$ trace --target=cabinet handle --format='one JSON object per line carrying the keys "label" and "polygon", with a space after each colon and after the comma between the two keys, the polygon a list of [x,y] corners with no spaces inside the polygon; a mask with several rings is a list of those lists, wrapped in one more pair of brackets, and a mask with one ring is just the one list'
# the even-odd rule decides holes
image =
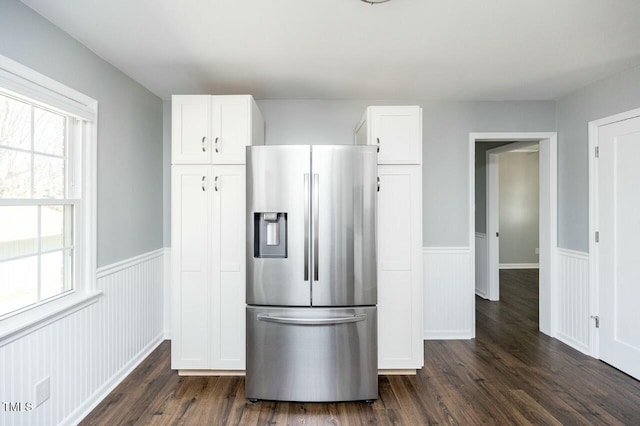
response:
{"label": "cabinet handle", "polygon": [[380,179],[381,178],[377,177],[377,192],[380,192]]}
{"label": "cabinet handle", "polygon": [[215,152],[217,153],[219,152],[218,147],[218,143],[219,137],[216,137],[214,142]]}
{"label": "cabinet handle", "polygon": [[204,137],[202,137],[202,151],[205,152],[206,152],[205,143],[206,136]]}
{"label": "cabinet handle", "polygon": [[380,139],[378,138],[376,138],[377,142],[377,151],[379,154],[380,150]]}
{"label": "cabinet handle", "polygon": [[206,176],[202,176],[202,181],[201,188],[202,186],[202,191],[206,191],[205,186],[205,182]]}
{"label": "cabinet handle", "polygon": [[217,191],[218,191],[218,176],[215,176],[214,181],[214,190]]}

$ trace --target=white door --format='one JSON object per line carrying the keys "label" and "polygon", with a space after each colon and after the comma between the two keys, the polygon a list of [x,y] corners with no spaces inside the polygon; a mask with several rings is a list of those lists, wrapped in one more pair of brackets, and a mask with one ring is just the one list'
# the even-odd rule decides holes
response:
{"label": "white door", "polygon": [[212,187],[213,191],[213,283],[213,325],[214,329],[213,342],[213,369],[245,369],[245,306],[246,222],[245,201],[245,165],[231,165],[229,166],[214,166]]}
{"label": "white door", "polygon": [[378,107],[371,107],[370,122],[371,130],[369,144],[379,146],[378,159],[378,164],[420,164],[422,159],[421,149],[422,145],[421,134],[421,108],[417,106],[382,106]]}
{"label": "white door", "polygon": [[251,98],[247,95],[234,95],[230,96],[213,96],[213,164],[245,164],[246,158],[246,152],[245,147],[251,144]]}
{"label": "white door", "polygon": [[422,284],[421,237],[422,233],[421,196],[421,166],[379,166],[380,188],[378,195],[378,359],[379,369],[412,369],[421,368],[423,364],[422,308]]}
{"label": "white door", "polygon": [[211,257],[210,243],[211,239],[210,219],[211,209],[211,166],[198,165],[172,166],[172,314],[173,331],[172,342],[172,369],[210,369],[211,317],[210,293],[211,283],[210,261]]}
{"label": "white door", "polygon": [[211,138],[211,95],[173,95],[172,100],[172,164],[207,164],[211,162],[212,143]]}
{"label": "white door", "polygon": [[640,267],[640,251],[638,247],[640,240],[640,116],[600,127],[598,137],[599,147],[597,195],[599,232],[598,257],[598,277],[600,318],[599,349],[600,359],[640,380]]}

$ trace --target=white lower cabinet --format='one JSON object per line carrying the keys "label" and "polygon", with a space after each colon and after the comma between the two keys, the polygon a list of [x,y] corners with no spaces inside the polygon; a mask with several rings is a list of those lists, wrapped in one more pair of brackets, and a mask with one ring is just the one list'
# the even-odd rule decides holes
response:
{"label": "white lower cabinet", "polygon": [[179,166],[173,165],[172,170],[172,297],[173,303],[172,368],[182,370],[243,370],[245,365],[245,225],[245,165],[195,165]]}
{"label": "white lower cabinet", "polygon": [[246,221],[246,204],[245,165],[230,165],[228,166],[213,166],[213,260],[212,303],[213,325],[212,369],[244,370],[245,366],[245,311]]}
{"label": "white lower cabinet", "polygon": [[422,186],[421,165],[379,165],[380,190],[378,194],[378,327],[378,364],[380,370],[412,370],[422,368],[424,361],[422,327],[422,207]]}

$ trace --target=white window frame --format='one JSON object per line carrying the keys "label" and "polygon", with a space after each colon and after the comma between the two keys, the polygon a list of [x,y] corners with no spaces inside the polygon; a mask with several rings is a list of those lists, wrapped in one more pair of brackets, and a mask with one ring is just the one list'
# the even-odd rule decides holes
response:
{"label": "white window frame", "polygon": [[103,293],[96,287],[96,243],[97,239],[96,204],[97,187],[96,182],[98,101],[83,94],[10,59],[0,55],[0,88],[19,98],[25,98],[35,105],[39,104],[49,109],[57,110],[66,115],[73,116],[83,121],[78,136],[82,138],[81,167],[80,176],[76,177],[80,186],[80,200],[74,212],[75,218],[75,242],[74,289],[52,298],[41,302],[31,308],[25,308],[0,320],[0,347],[96,302]]}

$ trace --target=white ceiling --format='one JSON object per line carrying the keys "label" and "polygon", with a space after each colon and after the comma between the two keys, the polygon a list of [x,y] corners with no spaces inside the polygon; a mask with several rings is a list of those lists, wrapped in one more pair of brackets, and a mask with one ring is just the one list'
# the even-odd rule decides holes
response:
{"label": "white ceiling", "polygon": [[441,99],[476,100],[554,99],[600,78],[640,65],[640,0],[398,0],[371,6],[357,0],[50,0],[22,0],[29,6],[159,96],[166,98],[175,93],[249,93],[260,99]]}

